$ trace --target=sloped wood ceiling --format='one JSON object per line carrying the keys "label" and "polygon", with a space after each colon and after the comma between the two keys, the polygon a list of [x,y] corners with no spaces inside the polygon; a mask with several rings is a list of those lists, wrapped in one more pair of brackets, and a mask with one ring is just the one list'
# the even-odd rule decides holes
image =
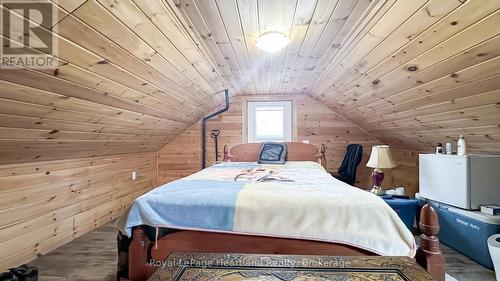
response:
{"label": "sloped wood ceiling", "polygon": [[156,151],[173,137],[184,130],[221,102],[222,96],[217,93],[226,87],[211,63],[200,50],[167,4],[161,1],[149,1],[66,0],[58,1],[59,21],[55,26],[44,26],[51,30],[57,29],[59,48],[58,60],[60,65],[57,70],[0,69],[0,164],[22,162],[151,151]]}
{"label": "sloped wood ceiling", "polygon": [[[500,153],[500,69],[499,65],[500,39],[500,0],[352,0],[265,0],[166,0],[177,7],[177,12],[198,39],[199,43],[211,56],[217,69],[227,81],[236,82],[240,92],[247,94],[278,93],[283,94],[306,93],[333,108],[381,140],[395,146],[418,150],[430,150],[438,142],[455,142],[460,134],[464,134],[472,151]],[[290,36],[291,42],[287,48],[273,54],[267,54],[255,47],[257,35],[270,30],[280,31]]]}
{"label": "sloped wood ceiling", "polygon": [[[171,0],[153,1],[131,0],[57,0],[60,19],[56,26],[44,26],[51,31],[57,29],[60,67],[56,70],[0,70],[0,164],[128,153],[155,151],[221,103],[222,95],[216,93],[228,87],[232,94],[308,94],[340,113],[382,141],[398,147],[428,151],[438,142],[455,141],[459,134],[464,134],[472,150],[500,153],[500,91],[499,66],[500,0],[200,0]],[[285,49],[273,54],[262,52],[254,45],[258,34],[271,30],[283,31],[292,41]]]}

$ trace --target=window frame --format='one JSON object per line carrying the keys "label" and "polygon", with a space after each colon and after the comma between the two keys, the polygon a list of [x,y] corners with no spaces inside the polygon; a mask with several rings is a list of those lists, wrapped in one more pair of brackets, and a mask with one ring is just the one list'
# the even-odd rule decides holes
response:
{"label": "window frame", "polygon": [[293,139],[294,128],[293,127],[294,123],[293,104],[293,100],[251,100],[246,102],[246,107],[245,105],[246,113],[245,124],[246,132],[245,141],[248,143],[262,142],[269,141],[274,141],[281,142],[281,140],[257,140],[255,135],[256,133],[256,113],[256,109],[260,106],[283,106],[284,110],[283,123],[284,138],[283,142],[291,142]]}

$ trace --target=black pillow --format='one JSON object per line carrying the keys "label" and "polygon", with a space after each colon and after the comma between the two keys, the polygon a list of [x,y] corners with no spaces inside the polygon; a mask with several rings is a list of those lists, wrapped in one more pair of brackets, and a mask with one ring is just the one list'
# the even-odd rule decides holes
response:
{"label": "black pillow", "polygon": [[283,143],[266,142],[261,144],[259,155],[258,163],[265,164],[284,164],[286,159],[287,151],[287,145]]}

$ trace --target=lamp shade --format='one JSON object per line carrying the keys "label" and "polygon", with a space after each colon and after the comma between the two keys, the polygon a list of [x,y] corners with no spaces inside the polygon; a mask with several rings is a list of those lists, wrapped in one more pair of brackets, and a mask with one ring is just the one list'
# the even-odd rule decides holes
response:
{"label": "lamp shade", "polygon": [[397,166],[391,155],[389,150],[389,146],[385,145],[374,145],[376,146],[372,146],[371,154],[369,159],[366,165],[367,167],[379,169],[384,169],[393,168]]}

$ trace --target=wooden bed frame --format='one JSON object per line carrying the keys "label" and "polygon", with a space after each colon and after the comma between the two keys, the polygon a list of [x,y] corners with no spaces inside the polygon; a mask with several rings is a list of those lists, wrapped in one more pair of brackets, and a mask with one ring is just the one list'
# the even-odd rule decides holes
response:
{"label": "wooden bed frame", "polygon": [[[128,279],[134,281],[140,281],[145,280],[158,268],[150,263],[152,259],[156,261],[162,261],[170,254],[174,252],[197,252],[230,253],[275,254],[314,255],[345,256],[372,256],[377,254],[351,246],[340,244],[315,241],[234,234],[180,230],[158,239],[156,243],[148,238],[143,227],[139,226],[133,229],[133,234],[128,251],[128,261],[126,257],[120,261],[128,263]],[[420,237],[421,241],[421,246],[418,250],[415,258],[416,262],[426,269],[436,280],[440,281],[444,280],[445,272],[445,262],[440,250],[437,235],[439,228],[436,210],[430,205],[426,204],[421,211],[419,226],[422,233]],[[323,144],[319,150],[314,145],[301,143],[287,143],[288,149],[288,160],[303,161],[319,161],[324,167],[326,162]],[[236,145],[229,152],[225,145],[224,149],[224,161],[256,161],[259,150],[260,144],[253,143]]]}
{"label": "wooden bed frame", "polygon": [[[314,161],[320,163],[326,170],[325,146],[321,145],[320,149],[311,144],[292,142],[285,142],[287,145],[287,155],[286,160],[291,161]],[[240,162],[255,162],[259,157],[260,143],[250,143],[246,144],[240,144],[232,147],[229,151],[227,145],[224,145],[224,154],[223,161]]]}

